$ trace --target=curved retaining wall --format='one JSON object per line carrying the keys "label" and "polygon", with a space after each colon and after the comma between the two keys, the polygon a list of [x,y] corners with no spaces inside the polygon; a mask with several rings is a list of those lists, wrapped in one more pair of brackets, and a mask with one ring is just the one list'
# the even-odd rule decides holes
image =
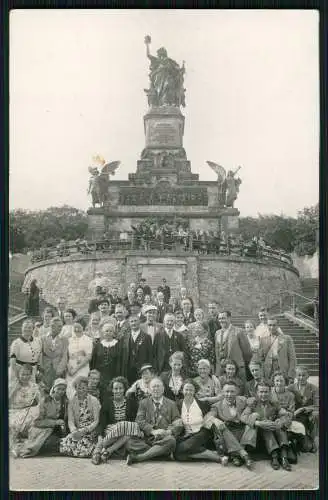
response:
{"label": "curved retaining wall", "polygon": [[[100,270],[112,285],[118,285],[121,295],[125,295],[127,284],[137,281],[143,275],[152,288],[156,289],[164,276],[174,295],[182,285],[186,287],[196,303],[203,307],[212,299],[216,299],[222,308],[229,308],[236,314],[255,314],[261,306],[277,304],[279,290],[301,291],[299,275],[296,269],[284,263],[276,263],[236,256],[201,256],[184,253],[153,253],[146,255],[139,251],[120,252],[112,256],[102,254],[98,256],[80,256],[60,258],[36,264],[26,269],[24,287],[28,286],[32,279],[37,279],[39,285],[43,290],[44,299],[53,305],[61,294],[66,297],[69,305],[81,312],[86,311],[88,302],[91,296],[88,286]],[[270,294],[270,302],[267,301]]]}

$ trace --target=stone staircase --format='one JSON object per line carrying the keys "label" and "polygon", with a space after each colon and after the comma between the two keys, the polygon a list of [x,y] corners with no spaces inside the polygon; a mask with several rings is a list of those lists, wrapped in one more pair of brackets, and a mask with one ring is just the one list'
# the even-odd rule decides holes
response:
{"label": "stone staircase", "polygon": [[302,291],[302,295],[311,299],[313,299],[314,296],[315,298],[316,293],[319,289],[319,279],[315,278],[307,278],[301,280]]}
{"label": "stone staircase", "polygon": [[[294,342],[297,360],[297,363],[304,365],[308,368],[310,376],[319,376],[319,338],[313,333],[301,326],[295,324],[287,318],[282,315],[277,316],[278,324],[284,333],[291,336]],[[253,319],[256,325],[257,323],[257,319],[244,316],[232,317],[233,324],[242,328],[244,327],[244,323],[246,319]]]}

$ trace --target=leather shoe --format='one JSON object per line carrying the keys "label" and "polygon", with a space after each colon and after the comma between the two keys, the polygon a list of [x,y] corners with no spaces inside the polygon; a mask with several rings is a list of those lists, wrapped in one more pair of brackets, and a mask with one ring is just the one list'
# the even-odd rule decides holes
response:
{"label": "leather shoe", "polygon": [[271,461],[271,467],[275,470],[279,470],[280,468],[280,464],[277,456],[272,456]]}
{"label": "leather shoe", "polygon": [[236,456],[232,458],[232,462],[234,466],[239,467],[242,465],[242,461],[240,457],[238,456]]}
{"label": "leather shoe", "polygon": [[254,466],[254,464],[253,460],[252,460],[248,457],[246,457],[245,460],[245,465],[248,470],[253,470]]}
{"label": "leather shoe", "polygon": [[130,466],[131,465],[136,462],[135,458],[131,453],[129,454],[128,455],[126,461],[126,465]]}
{"label": "leather shoe", "polygon": [[287,471],[291,471],[292,469],[290,464],[287,458],[286,457],[282,457],[281,462],[282,468]]}
{"label": "leather shoe", "polygon": [[99,465],[101,462],[101,454],[99,452],[95,452],[97,453],[94,453],[91,460],[92,464],[97,465]]}

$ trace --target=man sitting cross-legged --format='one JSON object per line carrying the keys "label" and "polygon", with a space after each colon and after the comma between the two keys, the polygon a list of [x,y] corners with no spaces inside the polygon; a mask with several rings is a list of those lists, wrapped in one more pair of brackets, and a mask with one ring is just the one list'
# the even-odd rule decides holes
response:
{"label": "man sitting cross-legged", "polygon": [[159,457],[169,457],[176,447],[176,436],[180,434],[183,428],[178,409],[176,403],[163,396],[164,392],[164,386],[162,380],[158,378],[154,378],[150,384],[150,388],[151,396],[140,401],[138,410],[136,420],[140,428],[144,433],[144,438],[133,438],[129,439],[126,446],[129,453],[127,460],[127,466],[137,462],[141,462],[153,459]]}
{"label": "man sitting cross-legged", "polygon": [[248,469],[252,469],[253,463],[243,445],[243,438],[245,430],[245,425],[240,418],[247,405],[247,401],[245,397],[241,396],[237,396],[238,392],[238,386],[233,382],[227,382],[223,388],[223,399],[212,405],[210,412],[205,416],[206,428],[212,427],[216,436],[215,443],[217,450],[221,455],[223,451],[229,455],[232,461],[235,466],[241,466],[243,462]]}
{"label": "man sitting cross-legged", "polygon": [[249,398],[247,406],[241,415],[241,419],[247,426],[243,438],[243,442],[254,449],[258,447],[258,439],[259,435],[263,438],[266,450],[271,457],[271,467],[277,471],[280,467],[279,457],[284,470],[290,471],[291,467],[287,459],[289,443],[286,430],[291,425],[291,418],[290,413],[283,409],[278,404],[271,402],[271,394],[270,387],[267,382],[262,381],[258,383],[256,398]]}

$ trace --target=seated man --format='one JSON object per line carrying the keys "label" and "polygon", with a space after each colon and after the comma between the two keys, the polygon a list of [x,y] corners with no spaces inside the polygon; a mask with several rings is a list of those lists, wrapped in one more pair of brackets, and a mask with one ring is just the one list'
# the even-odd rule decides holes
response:
{"label": "seated man", "polygon": [[176,403],[163,396],[164,392],[164,386],[162,380],[158,378],[154,378],[150,383],[150,390],[151,396],[140,401],[138,410],[136,420],[140,428],[144,433],[145,438],[130,438],[127,444],[127,449],[129,453],[127,460],[127,466],[136,462],[140,462],[163,456],[168,457],[175,450],[176,444],[176,436],[180,434],[182,430],[182,424]]}
{"label": "seated man", "polygon": [[244,444],[257,449],[259,435],[263,438],[266,450],[271,455],[271,465],[274,470],[278,470],[280,467],[279,457],[284,470],[290,471],[291,467],[287,457],[289,444],[286,429],[291,425],[291,418],[289,413],[277,404],[271,402],[271,395],[269,383],[262,381],[258,383],[256,398],[249,400],[247,406],[241,415],[241,419],[247,426],[243,439]]}
{"label": "seated man", "polygon": [[308,372],[305,366],[298,366],[296,369],[296,383],[290,385],[286,388],[295,395],[295,406],[294,419],[304,425],[306,433],[306,439],[304,440],[303,447],[304,451],[309,451],[316,452],[318,447],[319,406],[319,392],[318,387],[308,382]]}
{"label": "seated man", "polygon": [[241,396],[237,396],[238,388],[234,382],[229,382],[224,385],[223,390],[223,399],[212,405],[211,409],[205,418],[207,427],[212,426],[217,437],[215,443],[218,453],[222,454],[222,450],[230,456],[234,465],[239,467],[243,462],[248,469],[252,469],[253,463],[242,444],[245,430],[245,425],[241,420],[241,416],[247,405],[247,399]]}

